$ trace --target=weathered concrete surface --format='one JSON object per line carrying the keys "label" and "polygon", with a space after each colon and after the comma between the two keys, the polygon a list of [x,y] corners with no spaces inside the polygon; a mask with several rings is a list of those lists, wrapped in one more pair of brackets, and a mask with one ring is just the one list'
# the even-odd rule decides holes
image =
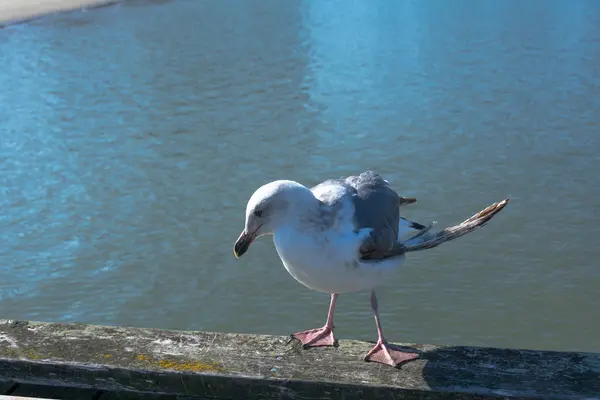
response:
{"label": "weathered concrete surface", "polygon": [[600,399],[600,355],[590,353],[546,352],[506,349],[453,347],[418,345],[410,346],[421,351],[421,358],[398,369],[361,361],[372,343],[341,340],[338,348],[320,348],[304,350],[296,342],[284,337],[175,331],[80,325],[53,324],[19,321],[0,321],[0,380],[31,384],[89,388],[116,393],[123,390],[217,399],[392,399],[488,398]]}

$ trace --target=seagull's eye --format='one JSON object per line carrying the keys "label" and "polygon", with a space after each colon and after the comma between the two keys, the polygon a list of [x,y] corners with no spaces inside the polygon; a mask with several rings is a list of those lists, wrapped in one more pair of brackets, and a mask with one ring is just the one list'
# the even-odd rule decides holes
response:
{"label": "seagull's eye", "polygon": [[256,210],[255,212],[254,210],[254,215],[257,217],[261,217],[263,213],[261,210]]}

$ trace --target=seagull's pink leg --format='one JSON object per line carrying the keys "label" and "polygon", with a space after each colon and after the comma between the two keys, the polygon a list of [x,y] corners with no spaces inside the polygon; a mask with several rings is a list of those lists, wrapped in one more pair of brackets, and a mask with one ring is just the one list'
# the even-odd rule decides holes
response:
{"label": "seagull's pink leg", "polygon": [[382,328],[379,320],[378,307],[378,302],[374,290],[372,290],[370,297],[371,306],[373,311],[378,333],[378,340],[376,345],[368,352],[364,358],[365,361],[377,362],[395,367],[404,362],[414,360],[420,356],[416,353],[409,353],[400,351],[386,341],[383,335]]}
{"label": "seagull's pink leg", "polygon": [[322,346],[334,346],[337,340],[333,333],[333,318],[336,301],[338,294],[331,294],[331,301],[328,314],[327,321],[324,327],[300,332],[292,334],[293,337],[301,341],[304,348]]}

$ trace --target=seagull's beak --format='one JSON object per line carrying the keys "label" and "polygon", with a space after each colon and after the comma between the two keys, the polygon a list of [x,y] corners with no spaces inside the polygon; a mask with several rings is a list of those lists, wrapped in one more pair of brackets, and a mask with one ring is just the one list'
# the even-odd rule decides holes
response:
{"label": "seagull's beak", "polygon": [[240,235],[234,245],[234,254],[236,258],[238,258],[245,254],[254,240],[254,235],[248,233],[245,229]]}
{"label": "seagull's beak", "polygon": [[412,204],[416,202],[418,200],[415,198],[400,197],[400,205],[408,204]]}

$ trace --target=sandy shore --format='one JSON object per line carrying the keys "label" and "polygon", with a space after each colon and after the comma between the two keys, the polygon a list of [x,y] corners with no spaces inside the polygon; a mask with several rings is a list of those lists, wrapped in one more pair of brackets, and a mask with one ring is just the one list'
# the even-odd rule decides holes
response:
{"label": "sandy shore", "polygon": [[115,2],[115,0],[0,0],[0,26],[25,20],[36,18],[49,13],[74,10],[85,7],[105,5],[106,4]]}

